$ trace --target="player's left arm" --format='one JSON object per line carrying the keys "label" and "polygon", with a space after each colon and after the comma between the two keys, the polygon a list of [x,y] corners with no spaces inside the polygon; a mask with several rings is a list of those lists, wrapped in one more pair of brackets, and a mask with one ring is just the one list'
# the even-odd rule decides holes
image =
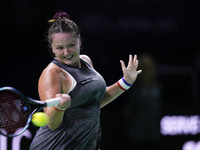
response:
{"label": "player's left arm", "polygon": [[[130,56],[129,54],[129,59],[128,66],[126,67],[124,62],[121,59],[120,61],[122,69],[124,80],[129,84],[133,84],[135,81],[137,77],[142,71],[143,70],[139,70],[137,71],[138,66],[139,62],[137,59],[137,55],[134,55],[134,59],[131,54]],[[101,101],[100,108],[101,108],[113,101],[115,99],[125,91],[125,90],[122,89],[118,84],[119,83],[116,83],[106,88],[106,91]]]}
{"label": "player's left arm", "polygon": [[[122,69],[123,75],[124,78],[127,83],[132,84],[134,83],[137,77],[142,71],[140,70],[137,71],[137,69],[139,62],[137,59],[137,55],[135,55],[133,59],[132,55],[129,55],[129,59],[128,66],[126,67],[124,62],[121,59],[120,61]],[[112,85],[107,87],[106,90],[106,91],[101,101],[100,108],[104,107],[106,105],[111,102],[124,92],[125,91],[121,89],[117,83],[115,83]],[[91,65],[93,68],[93,64],[90,58],[86,55],[80,55],[80,59],[81,58]]]}

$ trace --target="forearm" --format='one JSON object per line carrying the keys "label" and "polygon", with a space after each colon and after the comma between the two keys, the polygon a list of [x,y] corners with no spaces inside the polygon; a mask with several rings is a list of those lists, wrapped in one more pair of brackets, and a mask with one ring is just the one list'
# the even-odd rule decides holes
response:
{"label": "forearm", "polygon": [[101,101],[100,108],[101,108],[113,101],[115,99],[125,91],[123,90],[119,87],[117,83],[116,83],[112,85],[108,87],[107,87],[106,91]]}
{"label": "forearm", "polygon": [[50,107],[45,109],[45,113],[48,115],[49,119],[49,121],[47,125],[48,125],[49,129],[54,130],[58,128],[61,123],[63,119],[64,113],[64,111],[59,111],[54,108],[54,107]]}

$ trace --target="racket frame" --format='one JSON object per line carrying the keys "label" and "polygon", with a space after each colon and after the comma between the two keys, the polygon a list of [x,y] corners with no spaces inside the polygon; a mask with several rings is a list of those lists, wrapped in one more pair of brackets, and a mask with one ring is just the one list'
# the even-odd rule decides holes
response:
{"label": "racket frame", "polygon": [[1,128],[0,130],[0,134],[5,136],[11,138],[18,136],[24,132],[26,131],[29,126],[32,119],[32,115],[37,112],[42,111],[40,110],[44,108],[45,107],[49,107],[54,106],[59,104],[61,99],[60,97],[47,100],[44,101],[36,100],[26,96],[21,92],[17,89],[12,87],[2,87],[1,89],[0,87],[0,91],[8,90],[11,91],[16,94],[20,96],[24,101],[32,106],[36,107],[36,108],[32,110],[34,111],[30,110],[33,112],[30,113],[25,126],[22,131],[16,134],[5,134],[1,132]]}

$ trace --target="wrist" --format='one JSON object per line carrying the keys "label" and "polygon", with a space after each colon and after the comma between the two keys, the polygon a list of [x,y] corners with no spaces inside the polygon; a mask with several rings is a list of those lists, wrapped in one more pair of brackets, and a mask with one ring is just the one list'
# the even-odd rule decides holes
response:
{"label": "wrist", "polygon": [[117,83],[120,88],[125,91],[129,89],[132,85],[133,84],[129,84],[129,83],[125,81],[124,77],[120,79]]}
{"label": "wrist", "polygon": [[55,110],[56,109],[58,111],[64,112],[65,110],[66,112],[66,107],[65,109],[59,108],[57,106],[53,106]]}

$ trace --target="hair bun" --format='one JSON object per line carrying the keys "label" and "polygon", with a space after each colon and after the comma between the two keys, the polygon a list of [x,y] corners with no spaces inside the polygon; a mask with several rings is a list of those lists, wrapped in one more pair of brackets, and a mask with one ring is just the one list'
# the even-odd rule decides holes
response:
{"label": "hair bun", "polygon": [[59,18],[60,17],[65,17],[69,19],[71,17],[65,12],[60,11],[56,13],[53,17],[54,20],[55,18],[55,20]]}

